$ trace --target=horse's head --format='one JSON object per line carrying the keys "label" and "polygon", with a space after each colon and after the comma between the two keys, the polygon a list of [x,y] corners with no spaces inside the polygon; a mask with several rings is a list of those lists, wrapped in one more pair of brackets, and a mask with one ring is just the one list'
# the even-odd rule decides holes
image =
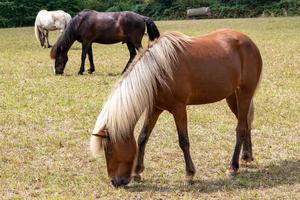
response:
{"label": "horse's head", "polygon": [[68,60],[67,52],[63,50],[62,46],[60,47],[56,46],[58,45],[56,43],[52,48],[50,53],[50,57],[53,59],[55,59],[54,72],[57,75],[62,75],[64,72],[65,67]]}
{"label": "horse's head", "polygon": [[102,141],[103,148],[105,153],[108,174],[112,185],[115,187],[123,186],[127,185],[130,181],[131,172],[134,164],[136,152],[137,148],[135,139],[132,133],[131,136],[120,141],[112,141],[107,130],[102,130],[94,136],[100,137]]}

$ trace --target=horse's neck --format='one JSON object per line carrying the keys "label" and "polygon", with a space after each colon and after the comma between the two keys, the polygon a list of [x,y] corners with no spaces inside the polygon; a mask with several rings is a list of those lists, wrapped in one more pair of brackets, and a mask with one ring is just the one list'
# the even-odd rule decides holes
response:
{"label": "horse's neck", "polygon": [[71,36],[66,40],[65,41],[63,45],[62,43],[63,47],[63,52],[67,53],[73,44],[76,40],[75,36],[73,35]]}
{"label": "horse's neck", "polygon": [[67,51],[69,51],[69,50],[73,44],[76,40],[74,36],[74,39],[73,36],[71,40],[70,38],[68,45],[67,46]]}

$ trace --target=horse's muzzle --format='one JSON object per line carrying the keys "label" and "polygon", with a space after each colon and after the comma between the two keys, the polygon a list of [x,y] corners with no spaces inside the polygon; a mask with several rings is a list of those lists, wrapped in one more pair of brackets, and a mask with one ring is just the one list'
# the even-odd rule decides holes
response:
{"label": "horse's muzzle", "polygon": [[130,181],[130,179],[119,177],[113,177],[115,178],[111,179],[111,184],[115,187],[117,188],[118,187],[126,186]]}
{"label": "horse's muzzle", "polygon": [[63,75],[63,72],[61,71],[55,71],[55,75]]}

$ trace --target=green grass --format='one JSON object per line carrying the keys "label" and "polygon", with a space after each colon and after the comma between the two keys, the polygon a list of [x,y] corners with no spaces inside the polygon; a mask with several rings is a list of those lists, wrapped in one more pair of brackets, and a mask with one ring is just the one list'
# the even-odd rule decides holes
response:
{"label": "green grass", "polygon": [[[184,170],[183,156],[179,146],[174,123],[171,115],[165,112],[160,118],[154,130],[146,149],[144,179],[141,183],[132,183],[126,188],[114,189],[109,185],[104,158],[96,159],[91,158],[88,148],[89,136],[103,103],[126,63],[129,56],[125,45],[118,44],[109,46],[94,44],[94,59],[97,72],[93,75],[76,76],[80,63],[81,46],[77,42],[69,53],[69,59],[64,76],[54,76],[52,68],[53,62],[49,57],[49,49],[41,49],[35,39],[33,28],[0,29],[0,162],[0,198],[7,199],[91,199],[95,198],[108,199],[257,199],[297,199],[300,195],[300,53],[300,18],[293,18],[226,19],[220,20],[163,21],[157,23],[161,32],[168,30],[180,31],[189,35],[201,35],[220,28],[232,28],[246,33],[253,39],[260,49],[264,61],[262,81],[255,97],[256,115],[253,127],[253,137],[255,161],[246,169],[242,169],[236,178],[229,179],[224,175],[232,154],[235,137],[236,120],[224,101],[213,104],[189,107],[188,117],[191,152],[197,171],[194,185],[187,187],[183,186]],[[51,32],[51,44],[57,39],[58,33]],[[136,128],[136,135],[141,127],[141,119]],[[144,47],[148,40],[145,36]]]}

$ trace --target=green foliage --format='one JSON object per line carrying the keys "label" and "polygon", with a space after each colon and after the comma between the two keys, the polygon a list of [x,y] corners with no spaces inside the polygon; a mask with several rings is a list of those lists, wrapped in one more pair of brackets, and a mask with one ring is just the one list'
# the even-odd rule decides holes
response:
{"label": "green foliage", "polygon": [[61,9],[69,13],[73,16],[82,9],[90,9],[104,12],[107,11],[115,12],[120,11],[131,10],[150,17],[157,20],[162,19],[177,19],[186,18],[186,9],[200,7],[211,7],[213,17],[218,18],[253,17],[262,16],[260,15],[285,16],[300,15],[300,0],[87,0],[83,1],[79,0],[1,0],[0,5],[0,27],[28,26],[33,25],[35,17],[39,10],[43,9],[52,10],[56,10]]}
{"label": "green foliage", "polygon": [[77,1],[77,0],[70,1],[66,0],[6,0],[0,3],[0,27],[7,27],[26,26],[33,25],[36,15],[39,11],[43,9],[52,10],[57,10],[61,9],[66,11],[72,15],[76,14],[77,12],[81,10]]}
{"label": "green foliage", "polygon": [[255,17],[263,15],[284,16],[300,15],[300,0],[220,0],[222,1],[216,0],[212,0],[210,6],[212,10],[213,17],[219,18],[244,17]]}

